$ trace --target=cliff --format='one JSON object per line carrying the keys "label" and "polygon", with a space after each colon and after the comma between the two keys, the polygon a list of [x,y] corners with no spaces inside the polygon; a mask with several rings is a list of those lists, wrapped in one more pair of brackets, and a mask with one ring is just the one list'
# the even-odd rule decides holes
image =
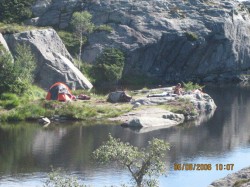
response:
{"label": "cliff", "polygon": [[93,16],[93,22],[97,25],[106,24],[112,27],[113,31],[109,34],[102,32],[96,32],[90,35],[86,46],[82,55],[82,60],[92,63],[105,47],[113,47],[122,49],[126,54],[126,63],[124,75],[134,72],[150,76],[159,78],[164,81],[181,81],[190,80],[201,81],[238,80],[246,78],[241,75],[246,73],[250,66],[250,26],[248,9],[238,1],[232,0],[170,0],[166,1],[146,0],[135,1],[129,0],[93,0],[89,1],[71,0],[56,0],[52,1],[46,0],[37,0],[33,7],[34,14],[38,16],[36,24],[41,26],[48,25],[52,25],[61,28],[66,28],[69,24],[73,11],[88,10]]}

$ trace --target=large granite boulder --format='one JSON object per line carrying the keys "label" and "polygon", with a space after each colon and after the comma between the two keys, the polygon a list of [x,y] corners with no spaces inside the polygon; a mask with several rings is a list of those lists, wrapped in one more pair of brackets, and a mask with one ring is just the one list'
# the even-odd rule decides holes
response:
{"label": "large granite boulder", "polygon": [[108,34],[103,32],[94,32],[88,39],[88,44],[83,51],[82,58],[88,62],[93,62],[105,47],[113,47],[120,48],[126,52],[126,63],[124,74],[129,74],[134,71],[156,77],[166,81],[184,81],[188,80],[203,81],[232,80],[239,80],[245,77],[239,76],[250,68],[250,18],[248,10],[241,2],[233,0],[170,0],[166,1],[150,0],[131,1],[127,0],[118,0],[114,1],[106,0],[94,0],[90,1],[74,0],[69,1],[63,0],[38,0],[34,5],[34,14],[39,17],[38,25],[54,25],[63,28],[69,24],[72,13],[77,10],[88,10],[93,16],[93,21],[96,25],[107,24],[113,28],[113,32]]}
{"label": "large granite boulder", "polygon": [[[7,44],[2,34],[0,32],[0,47],[2,46],[5,50],[9,51],[8,45]],[[1,51],[1,48],[0,49]]]}
{"label": "large granite boulder", "polygon": [[58,82],[63,82],[67,84],[76,88],[91,89],[92,85],[82,73],[73,65],[71,56],[68,52],[63,43],[57,34],[54,29],[43,29],[41,30],[33,30],[4,36],[12,53],[15,53],[15,48],[17,44],[26,44],[30,46],[31,50],[34,55],[38,66],[36,72],[35,81],[41,86],[45,88],[49,88],[53,83]]}

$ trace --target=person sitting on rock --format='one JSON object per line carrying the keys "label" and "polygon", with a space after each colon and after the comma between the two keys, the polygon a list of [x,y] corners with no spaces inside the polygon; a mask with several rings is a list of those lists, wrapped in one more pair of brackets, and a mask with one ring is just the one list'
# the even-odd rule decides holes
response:
{"label": "person sitting on rock", "polygon": [[182,95],[183,91],[182,90],[181,85],[179,82],[174,88],[174,94],[181,95]]}

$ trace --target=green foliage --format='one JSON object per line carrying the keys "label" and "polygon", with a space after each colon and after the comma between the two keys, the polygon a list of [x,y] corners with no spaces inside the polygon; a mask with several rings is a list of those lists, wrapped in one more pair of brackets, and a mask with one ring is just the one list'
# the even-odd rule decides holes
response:
{"label": "green foliage", "polygon": [[190,91],[198,89],[201,89],[205,87],[203,86],[202,86],[196,83],[194,83],[190,81],[188,83],[184,83],[183,81],[183,86],[185,91]]}
{"label": "green foliage", "polygon": [[19,80],[20,78],[23,82],[27,82],[28,84],[33,83],[34,79],[34,75],[33,73],[36,67],[36,64],[35,59],[31,51],[30,47],[24,44],[22,45],[18,44],[16,47],[15,66],[15,68],[18,74]]}
{"label": "green foliage", "polygon": [[88,33],[93,31],[94,27],[93,23],[91,22],[92,16],[89,12],[85,11],[81,12],[76,12],[72,15],[71,24],[75,31],[78,36],[82,35],[82,33]]}
{"label": "green foliage", "polygon": [[196,34],[192,32],[186,32],[185,34],[188,40],[190,41],[194,41],[198,40],[198,38],[197,34]]}
{"label": "green foliage", "polygon": [[17,108],[15,107],[19,106],[20,102],[19,99],[16,94],[8,93],[4,93],[0,95],[0,106],[5,107],[3,108],[8,109]]}
{"label": "green foliage", "polygon": [[0,20],[1,20],[8,23],[15,23],[23,21],[29,18],[31,18],[32,15],[31,6],[34,2],[36,0],[1,0],[0,3]]}
{"label": "green foliage", "polygon": [[65,175],[60,171],[62,170],[51,170],[53,171],[48,174],[49,178],[45,183],[44,187],[86,187],[88,186],[79,183],[77,179],[77,178],[71,176]]}
{"label": "green foliage", "polygon": [[110,33],[114,30],[113,29],[111,26],[104,24],[105,25],[96,26],[94,29],[94,31],[98,32],[105,31],[109,33]]}
{"label": "green foliage", "polygon": [[[163,173],[165,165],[162,160],[170,146],[165,142],[156,138],[149,142],[149,144],[146,149],[139,150],[138,148],[133,146],[128,143],[123,143],[120,139],[116,139],[109,135],[109,140],[96,150],[94,152],[94,158],[101,163],[104,164],[115,162],[119,163],[123,167],[128,169],[131,174],[134,181],[138,187],[140,187],[144,184],[146,186],[151,186],[156,184],[156,180],[151,177],[153,177]],[[147,177],[147,179],[144,178]]]}
{"label": "green foliage", "polygon": [[96,83],[99,84],[106,81],[107,82],[116,82],[122,77],[122,73],[124,66],[125,58],[123,52],[118,49],[110,48],[106,48],[102,53],[97,59],[96,61],[96,65],[93,68],[93,74],[96,79]]}
{"label": "green foliage", "polygon": [[[59,31],[57,32],[60,37],[63,41],[63,42],[65,45],[67,49],[70,53],[70,54],[75,56],[76,55],[77,55],[80,43],[80,42],[76,35],[73,33],[65,31]],[[85,37],[83,37],[83,45],[87,40],[87,38]]]}
{"label": "green foliage", "polygon": [[5,92],[9,92],[19,94],[23,93],[25,89],[26,85],[26,84],[20,81],[20,79],[18,79],[18,73],[14,66],[11,55],[7,52],[6,51],[2,53],[4,54],[0,54],[0,94],[4,93]]}
{"label": "green foliage", "polygon": [[94,74],[94,65],[92,64],[81,61],[78,61],[78,59],[75,59],[75,64],[80,64],[80,71],[87,77],[89,81],[94,83],[95,82],[95,78],[96,78]]}
{"label": "green foliage", "polygon": [[74,32],[77,37],[79,41],[79,48],[78,59],[80,62],[81,57],[82,47],[84,41],[83,39],[83,35],[92,32],[94,28],[94,24],[91,22],[92,16],[89,12],[85,11],[81,12],[75,12],[72,16],[71,22],[70,22],[74,30]]}
{"label": "green foliage", "polygon": [[0,81],[1,79],[0,86],[0,94],[7,92],[18,94],[22,94],[28,88],[30,83],[32,83],[33,79],[32,73],[35,67],[32,54],[31,55],[30,49],[26,46],[19,46],[21,45],[17,46],[17,54],[14,63],[11,56],[8,52],[4,51],[2,55],[0,55]]}

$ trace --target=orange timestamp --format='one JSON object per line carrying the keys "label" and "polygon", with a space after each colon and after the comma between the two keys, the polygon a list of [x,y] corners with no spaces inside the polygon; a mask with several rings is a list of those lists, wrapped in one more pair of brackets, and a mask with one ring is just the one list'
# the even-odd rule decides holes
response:
{"label": "orange timestamp", "polygon": [[215,165],[209,164],[199,164],[187,163],[183,164],[179,163],[175,163],[174,166],[174,170],[179,171],[185,171],[183,170],[188,171],[209,171],[215,169],[219,171],[226,170],[233,170],[234,168],[234,164],[213,164]]}

